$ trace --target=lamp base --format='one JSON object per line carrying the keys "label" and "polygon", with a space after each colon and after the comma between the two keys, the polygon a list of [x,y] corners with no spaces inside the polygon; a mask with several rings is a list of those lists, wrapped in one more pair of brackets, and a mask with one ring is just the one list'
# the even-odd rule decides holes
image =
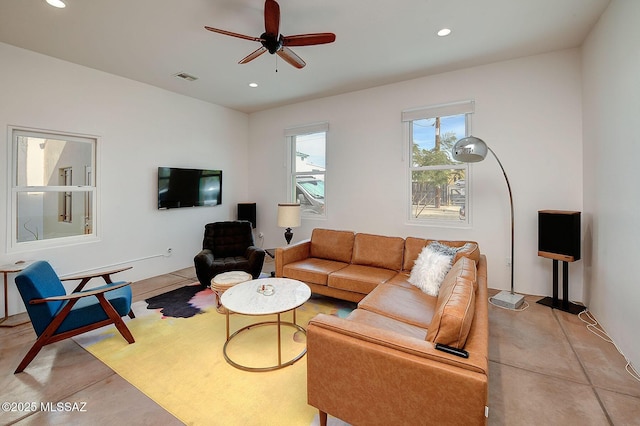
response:
{"label": "lamp base", "polygon": [[286,228],[284,235],[288,245],[289,245],[292,239],[293,235],[292,229],[290,228]]}
{"label": "lamp base", "polygon": [[489,299],[496,305],[509,309],[516,310],[520,308],[524,302],[524,296],[508,291],[502,291]]}

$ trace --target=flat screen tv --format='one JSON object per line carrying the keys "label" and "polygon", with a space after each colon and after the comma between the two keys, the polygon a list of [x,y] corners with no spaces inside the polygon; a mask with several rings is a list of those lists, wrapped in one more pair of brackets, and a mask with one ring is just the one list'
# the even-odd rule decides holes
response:
{"label": "flat screen tv", "polygon": [[192,169],[165,167],[158,167],[158,209],[165,209],[200,206],[214,206],[222,203],[222,170],[212,170]]}

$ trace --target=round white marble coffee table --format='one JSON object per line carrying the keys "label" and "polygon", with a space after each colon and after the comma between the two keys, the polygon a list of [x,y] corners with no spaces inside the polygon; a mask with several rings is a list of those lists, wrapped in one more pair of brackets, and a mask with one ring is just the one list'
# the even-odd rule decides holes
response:
{"label": "round white marble coffee table", "polygon": [[[238,284],[225,291],[221,298],[221,303],[226,309],[226,333],[227,339],[223,348],[223,354],[227,362],[237,368],[247,371],[269,371],[279,369],[291,365],[301,358],[306,354],[306,346],[300,353],[290,360],[283,362],[281,344],[281,326],[288,326],[293,327],[306,335],[306,330],[296,323],[296,309],[307,301],[311,295],[310,288],[304,283],[296,280],[285,278],[262,278]],[[227,346],[232,339],[240,333],[261,325],[277,325],[278,364],[266,367],[253,367],[245,366],[233,361],[227,354]],[[277,314],[277,321],[267,321],[249,325],[238,330],[230,336],[229,320],[230,312],[245,315],[256,316]],[[288,322],[281,321],[281,314],[289,311],[293,311],[293,322]]]}

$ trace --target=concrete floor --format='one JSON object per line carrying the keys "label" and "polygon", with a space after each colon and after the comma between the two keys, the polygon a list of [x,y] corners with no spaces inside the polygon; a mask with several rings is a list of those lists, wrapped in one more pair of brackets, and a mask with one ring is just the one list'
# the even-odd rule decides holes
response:
{"label": "concrete floor", "polygon": [[[539,297],[527,296],[529,308],[521,312],[510,311],[489,305],[490,332],[489,425],[640,425],[640,383],[625,371],[626,362],[613,345],[592,334],[577,316],[534,303]],[[141,425],[180,425],[178,420],[71,340],[62,341],[45,347],[23,373],[14,375],[14,370],[36,337],[29,323],[14,327],[0,327],[0,393],[2,402],[29,403],[65,402],[86,402],[85,412],[31,412],[24,405],[21,411],[0,411],[0,424],[39,425],[105,425],[118,424]],[[134,300],[141,300],[196,281],[193,267],[133,283]],[[266,259],[265,272],[273,271],[273,261]],[[342,424],[336,419],[330,418],[330,424]]]}

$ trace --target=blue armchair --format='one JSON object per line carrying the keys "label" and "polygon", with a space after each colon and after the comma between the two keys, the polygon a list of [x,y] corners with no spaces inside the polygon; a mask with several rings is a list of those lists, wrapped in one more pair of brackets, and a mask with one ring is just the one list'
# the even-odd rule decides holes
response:
{"label": "blue armchair", "polygon": [[[112,282],[109,275],[129,268],[70,278],[64,280],[82,280],[68,296],[60,279],[47,261],[37,261],[26,268],[16,276],[15,281],[38,339],[22,360],[15,372],[19,373],[23,371],[45,345],[66,339],[70,337],[111,324],[114,324],[123,337],[130,343],[134,343],[134,339],[121,317],[127,315],[134,317],[131,307],[132,294],[129,282]],[[82,290],[89,280],[96,277],[102,277],[107,284],[100,287]]]}

